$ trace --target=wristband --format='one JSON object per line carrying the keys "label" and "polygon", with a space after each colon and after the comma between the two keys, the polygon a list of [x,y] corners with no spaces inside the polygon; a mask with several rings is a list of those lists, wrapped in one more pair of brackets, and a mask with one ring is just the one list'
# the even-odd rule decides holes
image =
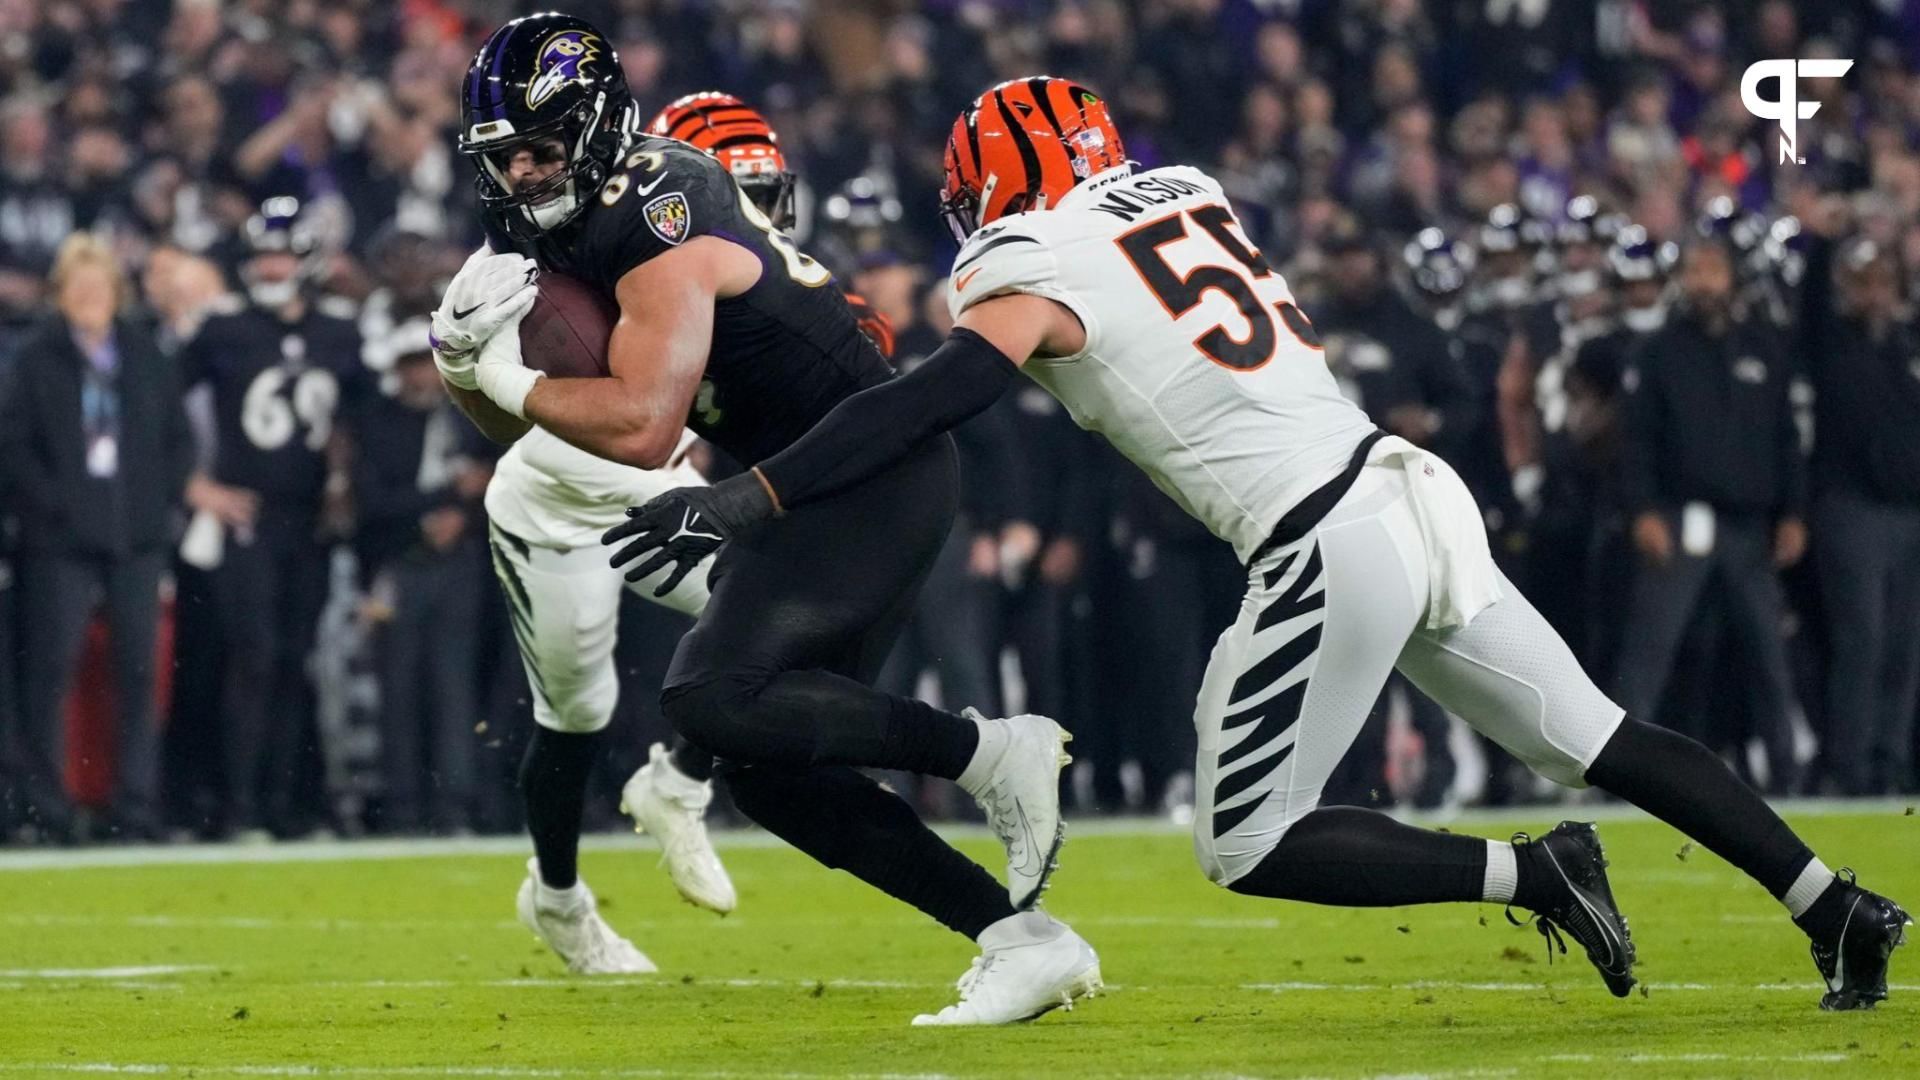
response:
{"label": "wristband", "polygon": [[543,372],[513,364],[503,363],[484,363],[475,366],[474,373],[480,391],[497,406],[520,420],[525,421],[525,401],[537,381],[544,376]]}

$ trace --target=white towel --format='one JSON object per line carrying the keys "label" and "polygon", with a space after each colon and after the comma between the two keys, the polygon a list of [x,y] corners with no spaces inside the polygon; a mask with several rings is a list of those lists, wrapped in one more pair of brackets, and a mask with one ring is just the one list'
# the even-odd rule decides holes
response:
{"label": "white towel", "polygon": [[219,567],[223,560],[224,552],[225,528],[211,512],[199,511],[193,515],[180,543],[179,552],[182,561],[198,569],[210,571]]}
{"label": "white towel", "polygon": [[1466,626],[1477,614],[1501,598],[1502,591],[1479,507],[1464,483],[1445,461],[1399,437],[1389,436],[1377,442],[1368,455],[1368,464],[1399,468],[1408,479],[1409,495],[1423,535],[1429,570],[1429,598],[1425,628],[1438,630]]}

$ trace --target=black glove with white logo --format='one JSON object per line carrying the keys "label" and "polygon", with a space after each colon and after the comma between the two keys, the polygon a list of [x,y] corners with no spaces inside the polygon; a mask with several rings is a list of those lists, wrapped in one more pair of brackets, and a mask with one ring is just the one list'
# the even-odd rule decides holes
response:
{"label": "black glove with white logo", "polygon": [[652,554],[624,575],[629,582],[642,581],[665,567],[673,567],[652,595],[663,598],[724,543],[746,529],[779,513],[770,490],[755,472],[749,472],[706,487],[684,487],[671,490],[640,506],[627,509],[628,520],[605,532],[601,542],[610,546],[633,539],[610,558],[610,565],[617,568]]}

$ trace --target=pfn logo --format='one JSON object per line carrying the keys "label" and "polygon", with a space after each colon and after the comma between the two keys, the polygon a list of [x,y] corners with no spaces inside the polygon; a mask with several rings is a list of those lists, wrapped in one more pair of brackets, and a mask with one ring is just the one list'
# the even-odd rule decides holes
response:
{"label": "pfn logo", "polygon": [[[1853,61],[1848,59],[1775,59],[1759,61],[1747,68],[1742,77],[1740,88],[1742,103],[1749,112],[1758,118],[1777,121],[1781,128],[1779,161],[1805,164],[1805,158],[1797,152],[1797,121],[1812,118],[1820,108],[1820,102],[1801,102],[1798,98],[1798,80],[1802,78],[1840,78],[1851,68]],[[1758,84],[1767,79],[1777,79],[1779,87],[1777,101],[1766,101],[1757,95]]]}

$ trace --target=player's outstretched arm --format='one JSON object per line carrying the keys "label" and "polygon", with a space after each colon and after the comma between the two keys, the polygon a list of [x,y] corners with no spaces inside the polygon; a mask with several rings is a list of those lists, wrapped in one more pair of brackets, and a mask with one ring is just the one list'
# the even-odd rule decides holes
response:
{"label": "player's outstretched arm", "polygon": [[1019,367],[1033,354],[1070,355],[1083,349],[1086,335],[1075,316],[1060,303],[1027,294],[1011,294],[975,304],[962,315],[948,341],[912,372],[848,397],[796,442],[748,472],[710,487],[677,489],[629,511],[629,520],[606,533],[603,544],[625,543],[610,560],[617,567],[653,553],[626,575],[636,581],[671,563],[678,566],[667,587],[738,531],[765,518],[835,493],[885,470],[908,455],[918,444],[983,411],[1001,396]]}
{"label": "player's outstretched arm", "polygon": [[616,296],[621,312],[609,345],[609,378],[538,379],[522,403],[525,417],[572,444],[604,458],[643,468],[663,467],[676,448],[708,360],[716,300],[741,294],[756,284],[761,270],[759,259],[743,247],[717,237],[700,236],[627,272],[616,285]]}
{"label": "player's outstretched arm", "polygon": [[891,467],[927,438],[945,432],[997,402],[1020,366],[1038,352],[1067,356],[1083,348],[1084,332],[1070,310],[1055,301],[1026,293],[1012,293],[975,304],[961,315],[950,338],[921,365],[905,375],[846,399],[790,447],[759,464],[758,470],[781,508],[795,507],[842,490]]}

